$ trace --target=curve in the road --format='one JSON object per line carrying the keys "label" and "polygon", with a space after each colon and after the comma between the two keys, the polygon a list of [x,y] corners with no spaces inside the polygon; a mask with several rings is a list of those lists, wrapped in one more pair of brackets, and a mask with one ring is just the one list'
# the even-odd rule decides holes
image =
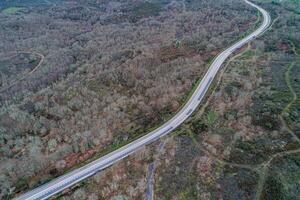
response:
{"label": "curve in the road", "polygon": [[52,181],[18,197],[17,200],[33,200],[40,199],[38,200],[46,199],[70,187],[88,177],[93,175],[99,171],[104,169],[136,151],[142,147],[148,144],[169,133],[185,121],[193,112],[201,102],[209,87],[225,60],[236,50],[240,48],[248,42],[253,40],[265,31],[268,27],[270,25],[271,19],[267,11],[247,0],[243,1],[259,10],[263,16],[263,22],[259,28],[249,35],[224,51],[218,55],[199,84],[191,97],[182,109],[171,119],[160,127],[146,135],[124,146],[119,149],[104,156],[80,168],[70,172]]}

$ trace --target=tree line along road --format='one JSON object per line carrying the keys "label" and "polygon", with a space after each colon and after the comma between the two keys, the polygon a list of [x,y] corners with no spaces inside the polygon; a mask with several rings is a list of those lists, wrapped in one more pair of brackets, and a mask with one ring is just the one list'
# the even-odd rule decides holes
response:
{"label": "tree line along road", "polygon": [[190,98],[180,111],[172,118],[164,124],[158,128],[144,136],[112,152],[84,166],[70,172],[39,187],[16,198],[16,200],[41,200],[46,199],[70,187],[83,180],[108,167],[120,160],[128,156],[142,147],[150,143],[171,132],[185,121],[193,112],[202,101],[210,86],[225,60],[235,51],[265,32],[269,26],[271,21],[271,17],[267,11],[255,4],[247,0],[243,0],[249,5],[257,9],[263,16],[263,21],[259,28],[250,34],[222,52],[216,57],[203,78]]}

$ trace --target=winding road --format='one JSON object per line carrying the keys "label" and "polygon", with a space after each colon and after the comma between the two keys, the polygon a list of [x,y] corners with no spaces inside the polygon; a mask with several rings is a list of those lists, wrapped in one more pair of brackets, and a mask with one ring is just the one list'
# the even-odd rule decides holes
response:
{"label": "winding road", "polygon": [[209,68],[205,75],[188,101],[180,111],[172,118],[160,127],[140,138],[96,160],[86,165],[68,173],[54,180],[16,198],[18,200],[41,200],[46,199],[66,189],[104,169],[135,152],[144,146],[152,142],[169,133],[182,124],[193,112],[202,101],[220,68],[226,59],[237,50],[247,43],[253,40],[266,31],[272,19],[267,11],[247,0],[244,0],[246,3],[260,11],[263,16],[263,21],[259,28],[252,33],[225,50],[217,56]]}

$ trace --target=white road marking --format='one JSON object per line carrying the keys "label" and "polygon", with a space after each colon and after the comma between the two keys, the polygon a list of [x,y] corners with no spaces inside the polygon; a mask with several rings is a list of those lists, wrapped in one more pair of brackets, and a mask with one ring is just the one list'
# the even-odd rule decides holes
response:
{"label": "white road marking", "polygon": [[270,25],[271,19],[267,11],[260,7],[246,0],[243,0],[248,4],[256,8],[262,13],[264,20],[260,27],[251,34],[246,37],[224,51],[214,60],[204,77],[191,97],[182,109],[171,119],[163,125],[155,130],[144,136],[94,161],[80,168],[70,172],[56,179],[16,198],[16,200],[41,200],[46,199],[70,187],[88,177],[126,157],[139,149],[145,145],[169,133],[186,120],[192,113],[190,110],[195,110],[203,98],[217,73],[226,59],[235,51],[264,32],[268,27]]}

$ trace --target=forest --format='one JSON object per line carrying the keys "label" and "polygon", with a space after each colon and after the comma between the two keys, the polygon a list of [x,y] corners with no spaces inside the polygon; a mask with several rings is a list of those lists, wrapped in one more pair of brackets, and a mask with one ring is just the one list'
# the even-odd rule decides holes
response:
{"label": "forest", "polygon": [[[194,115],[169,135],[152,144],[145,147],[126,159],[86,180],[81,184],[76,186],[56,197],[61,200],[82,199],[149,199],[152,193],[154,199],[175,200],[243,199],[274,200],[287,200],[299,198],[300,163],[299,100],[300,91],[299,84],[299,55],[300,51],[299,18],[300,2],[296,0],[279,1],[271,0],[255,0],[256,3],[270,12],[272,19],[272,23],[269,29],[261,36],[235,53],[224,65],[204,101]],[[249,28],[257,27],[254,21]]]}
{"label": "forest", "polygon": [[122,0],[110,1],[106,0],[42,1],[12,1],[1,1],[0,8],[0,163],[0,199],[9,198],[28,190],[102,155],[148,132],[174,114],[184,102],[193,86],[205,72],[211,60],[222,50],[243,36],[249,28],[256,28],[260,17],[256,10],[237,0],[221,0],[215,1],[197,0],[173,1],[169,0],[135,1]]}

